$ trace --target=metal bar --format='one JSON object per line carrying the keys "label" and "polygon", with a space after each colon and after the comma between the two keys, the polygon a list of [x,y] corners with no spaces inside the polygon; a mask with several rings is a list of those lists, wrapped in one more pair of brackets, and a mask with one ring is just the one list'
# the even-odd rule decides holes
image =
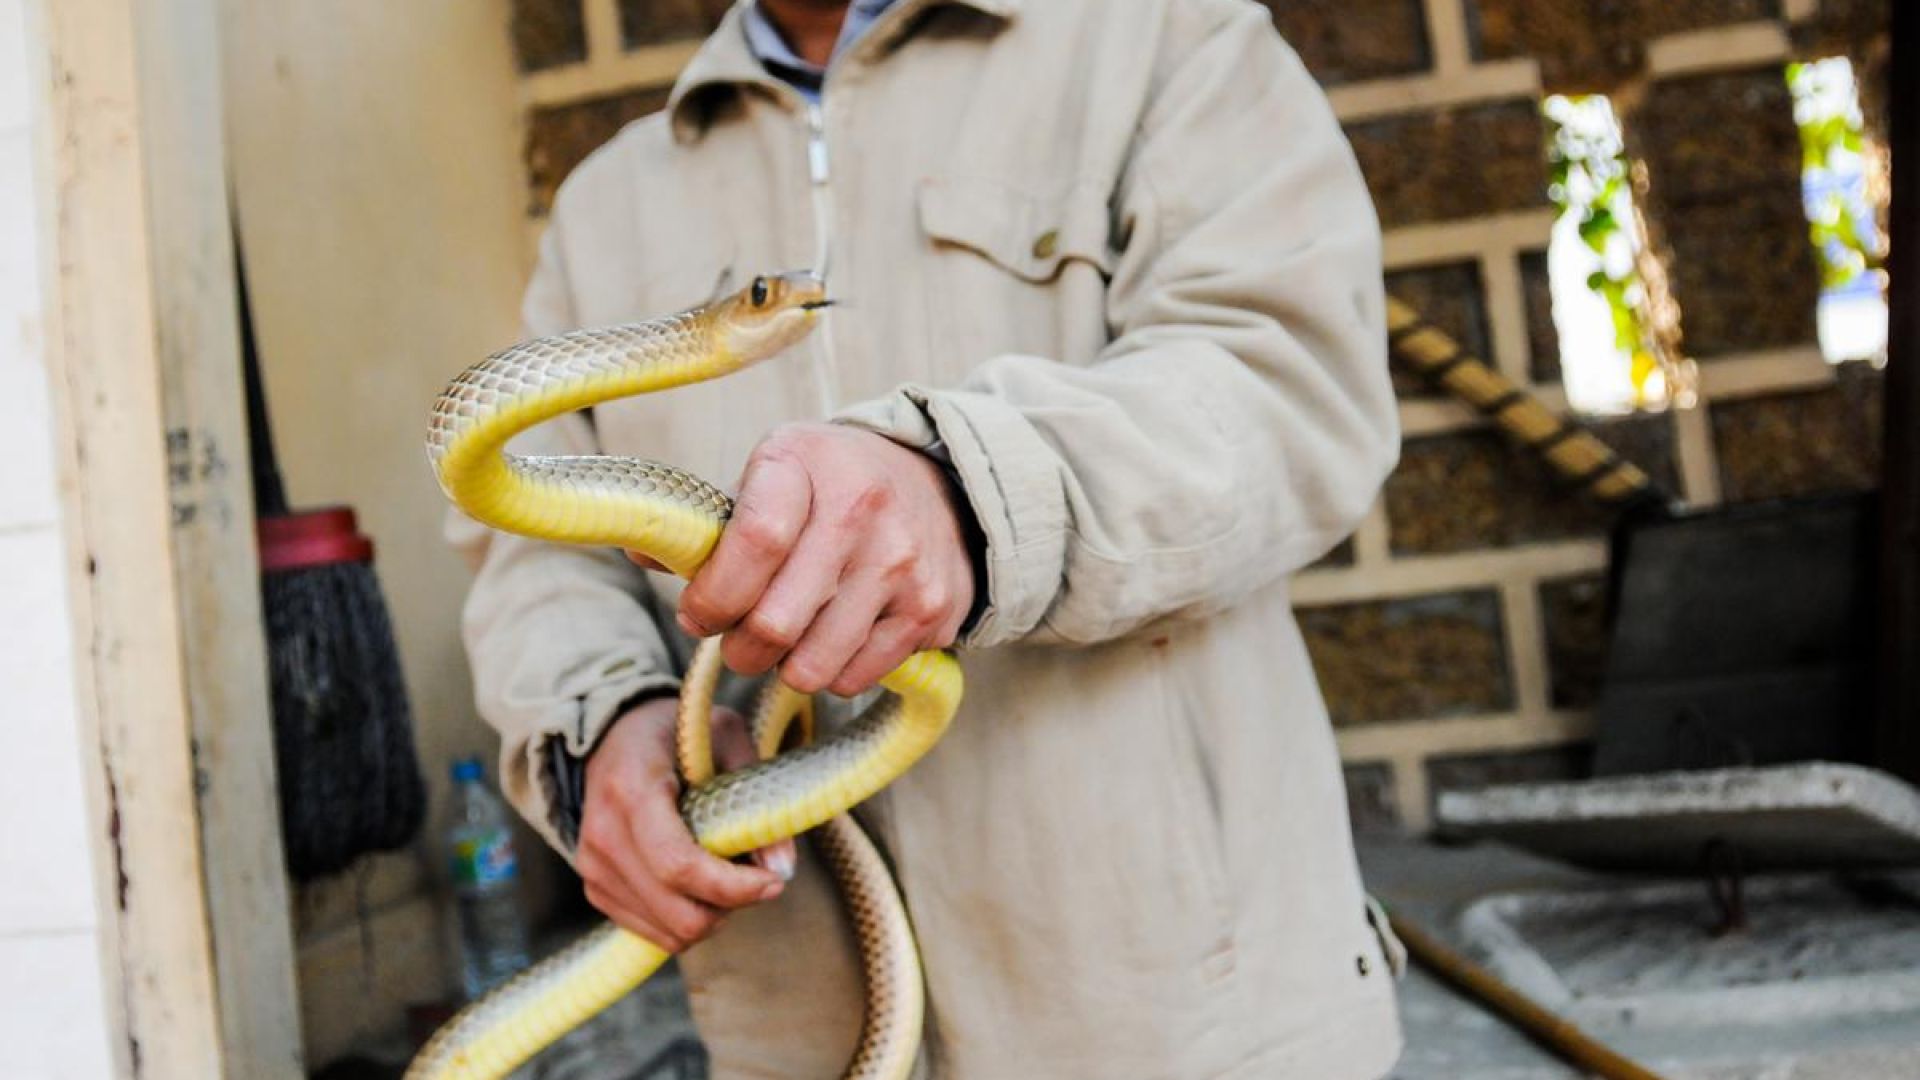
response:
{"label": "metal bar", "polygon": [[1479,1002],[1563,1060],[1606,1080],[1663,1080],[1661,1075],[1611,1049],[1560,1015],[1549,1010],[1442,943],[1424,929],[1397,914],[1389,914],[1390,927],[1412,956],[1440,979]]}

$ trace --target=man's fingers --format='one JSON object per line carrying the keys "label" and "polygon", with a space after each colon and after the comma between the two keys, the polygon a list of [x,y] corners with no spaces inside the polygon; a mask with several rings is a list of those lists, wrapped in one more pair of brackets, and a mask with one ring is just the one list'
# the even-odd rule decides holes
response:
{"label": "man's fingers", "polygon": [[786,838],[751,853],[750,858],[755,865],[771,873],[784,882],[791,881],[797,871],[797,845],[794,839]]}
{"label": "man's fingers", "polygon": [[842,584],[841,577],[856,541],[853,533],[812,519],[808,523],[793,550],[745,617],[723,640],[723,655],[730,669],[744,675],[760,675],[785,658],[808,633],[818,614]]}
{"label": "man's fingers", "polygon": [[708,853],[690,842],[685,846],[657,852],[653,864],[658,879],[664,886],[685,897],[719,908],[730,910],[778,897],[785,883],[775,872],[759,867],[732,863]]}
{"label": "man's fingers", "polygon": [[711,719],[712,747],[717,771],[726,772],[752,764],[758,760],[746,720],[735,710],[722,706],[715,706]]}
{"label": "man's fingers", "polygon": [[589,902],[615,923],[670,953],[680,953],[710,935],[724,923],[724,914],[712,908],[661,891],[635,900],[589,883],[585,892]]}
{"label": "man's fingers", "polygon": [[724,911],[676,892],[663,884],[657,883],[643,889],[636,899],[636,909],[668,936],[673,945],[671,951],[678,952],[702,940],[714,931],[725,915]]}
{"label": "man's fingers", "polygon": [[645,879],[658,882],[666,889],[687,898],[728,910],[776,897],[784,886],[779,876],[763,868],[731,863],[699,848],[676,814],[668,823],[651,817],[635,822],[634,842],[646,866]]}
{"label": "man's fingers", "polygon": [[652,558],[640,552],[628,550],[624,553],[630,561],[644,569],[663,572],[667,572],[667,568]]}
{"label": "man's fingers", "polygon": [[706,852],[695,843],[675,814],[672,829],[643,825],[649,816],[638,816],[631,843],[583,849],[582,872],[594,905],[637,932],[665,948],[676,952],[704,936],[723,912],[779,895],[784,879],[769,869],[731,864]]}
{"label": "man's fingers", "polygon": [[[671,701],[650,704],[616,724],[590,765],[589,796],[576,860],[591,902],[618,924],[669,951],[678,952],[710,934],[728,910],[779,894],[783,879],[766,868],[734,865],[703,851],[693,839],[678,809],[679,786],[671,770]],[[753,753],[742,719],[730,710],[716,709],[715,726],[718,759],[729,764]]]}
{"label": "man's fingers", "polygon": [[[660,784],[631,790],[619,801],[603,804],[583,820],[576,863],[586,885],[610,901],[652,921],[656,928],[660,925],[640,903],[655,875],[647,860],[636,823],[665,815],[684,832],[672,784]],[[689,835],[684,842],[693,844]]]}
{"label": "man's fingers", "polygon": [[591,905],[603,915],[624,929],[642,938],[669,953],[677,953],[685,949],[689,943],[681,940],[638,911],[624,900],[624,894],[603,887],[588,880],[585,884],[585,895]]}
{"label": "man's fingers", "polygon": [[790,652],[781,666],[780,678],[789,686],[804,693],[816,693],[826,689],[865,645],[887,603],[886,586],[877,576],[868,574],[846,583],[820,613],[798,645]]}
{"label": "man's fingers", "polygon": [[800,462],[783,456],[756,457],[747,467],[732,515],[709,559],[680,596],[679,623],[692,636],[706,637],[732,629],[753,607],[798,540],[808,518],[812,496],[810,477]]}
{"label": "man's fingers", "polygon": [[608,838],[602,832],[589,844],[584,834],[578,862],[589,902],[617,923],[666,950],[677,953],[698,939],[704,929],[697,918],[702,908],[686,898],[674,896],[653,878],[647,867],[643,865],[631,836]]}
{"label": "man's fingers", "polygon": [[859,650],[830,681],[829,690],[836,695],[849,698],[867,690],[896,667],[909,655],[925,645],[919,620],[889,613],[876,624]]}

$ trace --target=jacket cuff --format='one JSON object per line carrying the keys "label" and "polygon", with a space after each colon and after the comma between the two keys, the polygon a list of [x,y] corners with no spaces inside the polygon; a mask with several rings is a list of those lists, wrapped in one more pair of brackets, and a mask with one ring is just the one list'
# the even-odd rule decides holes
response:
{"label": "jacket cuff", "polygon": [[538,822],[548,839],[561,853],[570,857],[577,847],[585,790],[585,763],[616,719],[647,699],[678,694],[680,680],[669,674],[652,674],[602,686],[566,703],[565,712],[557,708],[549,723],[542,725],[544,733],[528,741],[528,771],[539,791],[542,812]]}
{"label": "jacket cuff", "polygon": [[934,391],[909,384],[884,397],[852,406],[833,418],[835,422],[865,429],[922,452],[939,447],[970,508],[982,538],[985,600],[959,642],[970,649],[987,647],[1022,638],[1037,627],[1054,602],[1061,587],[1066,550],[1067,505],[1053,450],[1017,410],[990,395],[960,390]]}

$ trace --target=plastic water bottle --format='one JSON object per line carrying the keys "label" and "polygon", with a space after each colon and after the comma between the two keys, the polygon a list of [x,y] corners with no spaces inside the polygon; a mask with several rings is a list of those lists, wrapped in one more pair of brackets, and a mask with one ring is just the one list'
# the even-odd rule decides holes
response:
{"label": "plastic water bottle", "polygon": [[528,933],[518,894],[518,869],[506,807],[487,784],[482,763],[477,757],[455,761],[451,772],[455,784],[453,821],[448,833],[452,883],[456,903],[464,990],[471,1000],[529,965]]}

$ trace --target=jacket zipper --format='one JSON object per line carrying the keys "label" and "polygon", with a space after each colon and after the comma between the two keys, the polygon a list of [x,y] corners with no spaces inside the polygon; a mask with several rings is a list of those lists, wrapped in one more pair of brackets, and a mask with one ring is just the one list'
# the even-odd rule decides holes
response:
{"label": "jacket zipper", "polygon": [[[830,281],[832,210],[829,186],[830,166],[824,123],[824,110],[821,102],[808,102],[806,112],[808,131],[807,155],[810,192],[815,226],[815,255],[812,269],[824,280]],[[820,341],[814,366],[816,396],[821,420],[832,414],[839,400],[837,361],[833,339],[832,310],[828,309],[820,313],[821,322],[816,335]]]}

